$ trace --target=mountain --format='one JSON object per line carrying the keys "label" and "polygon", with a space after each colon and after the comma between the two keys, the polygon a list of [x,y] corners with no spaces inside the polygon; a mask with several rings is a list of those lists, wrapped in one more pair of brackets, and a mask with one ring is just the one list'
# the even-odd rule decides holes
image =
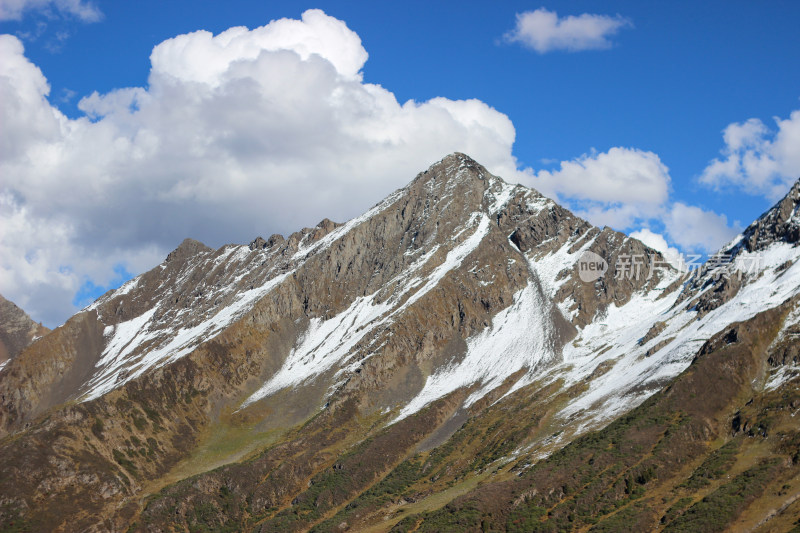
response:
{"label": "mountain", "polygon": [[278,235],[216,250],[186,239],[161,265],[103,296],[0,369],[0,524],[37,530],[106,531],[477,530],[617,529],[620,523],[646,528],[689,528],[719,492],[709,531],[741,520],[786,525],[800,515],[797,448],[800,432],[793,415],[797,408],[800,266],[797,259],[799,185],[699,270],[677,271],[657,252],[619,232],[594,227],[530,188],[505,183],[466,155],[452,153],[361,216],[341,225],[327,220],[286,237]]}
{"label": "mountain", "polygon": [[0,295],[0,370],[11,359],[15,358],[22,350],[38,338],[43,336],[51,330],[35,322],[21,309],[17,305]]}

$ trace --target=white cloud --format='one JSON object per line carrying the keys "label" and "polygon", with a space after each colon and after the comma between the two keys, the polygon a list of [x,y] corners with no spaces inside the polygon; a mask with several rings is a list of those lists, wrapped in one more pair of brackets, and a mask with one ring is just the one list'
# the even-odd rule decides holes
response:
{"label": "white cloud", "polygon": [[[650,221],[662,222],[667,228],[667,234],[673,243],[683,250],[709,252],[715,251],[737,233],[737,229],[729,227],[725,216],[670,200],[671,179],[668,168],[655,153],[632,148],[614,147],[606,152],[585,154],[574,160],[562,162],[558,170],[533,172],[526,169],[527,182],[541,192],[568,205],[579,215],[598,226],[609,226],[621,231],[634,227],[646,226]],[[665,238],[642,228],[631,236],[644,236],[643,242],[663,252],[671,252]]]}
{"label": "white cloud", "polygon": [[775,118],[777,131],[770,130],[760,119],[750,119],[742,123],[734,123],[725,128],[723,135],[725,147],[722,151],[723,157],[712,160],[700,176],[700,182],[719,189],[728,186],[734,186],[750,194],[766,196],[769,200],[777,200],[800,175],[800,110],[794,110],[788,119]]}
{"label": "white cloud", "polygon": [[650,205],[663,203],[668,198],[670,181],[669,170],[661,161],[657,154],[632,148],[613,147],[608,152],[585,154],[575,160],[562,162],[558,171],[539,171],[534,178],[535,186],[548,193],[604,202],[619,202]]}
{"label": "white cloud", "polygon": [[0,0],[0,21],[5,20],[20,20],[26,11],[39,11],[50,14],[54,11],[63,15],[75,17],[85,22],[95,22],[102,19],[102,14],[93,2],[89,2],[82,0]]}
{"label": "white cloud", "polygon": [[240,61],[251,66],[263,52],[291,51],[305,61],[315,54],[329,61],[339,76],[354,80],[361,80],[360,72],[368,57],[357,34],[348,29],[346,25],[318,10],[308,10],[302,16],[302,20],[284,19],[276,20],[265,26],[249,30],[245,27],[233,27],[215,36],[207,31],[200,31],[171,38],[155,47],[150,57],[153,75],[160,77],[177,78],[184,82],[199,82],[215,88],[225,83],[234,62]]}
{"label": "white cloud", "polygon": [[677,201],[664,218],[664,222],[667,234],[672,241],[684,250],[708,253],[716,252],[742,230],[736,226],[732,227],[728,225],[727,217],[723,214],[717,214],[711,211],[707,211],[695,206],[691,206]]}
{"label": "white cloud", "polygon": [[578,51],[592,49],[605,49],[613,46],[609,38],[623,28],[632,26],[632,21],[618,15],[614,17],[603,15],[585,13],[577,16],[558,17],[557,13],[543,8],[534,11],[517,14],[515,28],[504,35],[504,40],[519,43],[541,54],[556,50]]}
{"label": "white cloud", "polygon": [[607,226],[618,230],[622,230],[632,227],[638,223],[658,216],[661,211],[661,206],[654,206],[653,210],[643,211],[640,206],[628,204],[610,204],[598,202],[587,202],[571,200],[565,196],[561,202],[568,205],[579,216],[599,227]]}
{"label": "white cloud", "polygon": [[574,160],[562,162],[558,170],[551,171],[543,170],[530,175],[532,186],[544,194],[557,199],[570,200],[578,213],[597,225],[607,225],[619,228],[629,227],[636,219],[648,219],[657,217],[669,196],[670,182],[669,170],[655,153],[632,148],[614,147],[606,152],[585,154]]}
{"label": "white cloud", "polygon": [[669,246],[663,235],[655,233],[648,228],[644,228],[630,233],[629,236],[638,240],[657,251],[662,253],[666,261],[677,268],[683,267],[682,254],[677,248]]}
{"label": "white cloud", "polygon": [[253,30],[235,27],[215,37],[205,31],[178,36],[154,47],[147,87],[124,88],[105,94],[94,93],[79,102],[87,117],[69,119],[48,102],[49,86],[42,72],[26,58],[18,38],[0,35],[0,199],[0,292],[46,323],[56,325],[73,311],[70,303],[78,287],[88,279],[101,286],[114,277],[114,267],[121,263],[134,273],[153,265],[186,236],[217,246],[227,242],[247,242],[258,234],[287,233],[327,217],[342,221],[360,213],[448,152],[468,152],[494,172],[513,179],[518,174],[511,150],[516,133],[510,119],[479,100],[454,101],[444,98],[400,104],[387,88],[362,82],[361,70],[368,56],[359,39],[343,22],[311,9],[299,20],[278,20]]}

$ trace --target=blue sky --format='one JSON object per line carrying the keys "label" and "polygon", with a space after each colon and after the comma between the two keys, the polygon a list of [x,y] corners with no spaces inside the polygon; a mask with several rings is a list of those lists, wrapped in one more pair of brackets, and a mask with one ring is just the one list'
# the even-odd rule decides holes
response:
{"label": "blue sky", "polygon": [[[31,92],[30,113],[6,121],[2,166],[3,217],[0,291],[49,325],[58,324],[92,297],[155,264],[184,237],[194,237],[214,246],[312,225],[325,216],[343,219],[358,214],[452,149],[465,150],[505,178],[541,189],[591,220],[686,251],[710,252],[769,207],[800,173],[800,87],[800,2],[319,2],[305,6],[292,2],[106,2],[1,0],[0,33],[16,36],[2,50],[15,93]],[[284,30],[302,32],[302,39],[284,35],[269,58],[227,55],[215,76],[203,74],[205,42],[197,36],[184,40],[195,49],[190,69],[176,46],[164,46],[158,68],[149,59],[158,43],[202,29],[216,35],[238,25],[252,30],[282,18],[299,20],[309,8],[321,9],[325,16]],[[330,30],[317,59],[304,57],[305,41]],[[31,127],[38,113],[62,113],[51,129]],[[194,128],[227,132],[198,139],[181,137]],[[264,100],[251,108],[229,95],[236,91]],[[231,78],[254,80],[260,89],[253,93]],[[447,141],[414,145],[431,132]],[[256,46],[250,33],[238,37],[243,47]],[[182,150],[203,152],[194,160],[174,154]],[[297,60],[279,55],[281,47],[301,56]],[[229,163],[208,170],[214,156]],[[353,136],[345,149],[337,141],[344,134]],[[298,91],[286,102],[274,94]]]}

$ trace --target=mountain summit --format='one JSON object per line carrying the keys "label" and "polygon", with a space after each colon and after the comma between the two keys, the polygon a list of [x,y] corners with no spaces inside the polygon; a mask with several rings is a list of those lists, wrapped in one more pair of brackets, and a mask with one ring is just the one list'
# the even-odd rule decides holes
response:
{"label": "mountain summit", "polygon": [[36,339],[48,333],[49,329],[35,322],[21,309],[17,305],[0,295],[0,370],[11,359],[15,358],[23,349]]}
{"label": "mountain summit", "polygon": [[798,179],[785,197],[778,202],[770,209],[749,226],[730,248],[736,251],[743,249],[749,252],[764,250],[776,243],[781,242],[795,244],[800,240],[800,179]]}
{"label": "mountain summit", "polygon": [[[735,345],[754,344],[739,385],[709,400],[707,412],[684,415],[692,444],[679,452],[682,461],[701,461],[709,440],[725,433],[717,423],[757,374],[781,391],[794,379],[791,346],[779,357],[765,349],[794,332],[800,276],[795,222],[798,188],[742,235],[728,266],[761,256],[756,267],[724,271],[711,264],[690,274],[673,269],[658,252],[619,232],[594,227],[532,189],[507,183],[464,154],[450,154],[359,217],[340,225],[326,219],[313,228],[214,250],[188,238],[157,267],[106,294],[0,369],[0,431],[3,460],[0,470],[0,523],[33,521],[45,528],[162,531],[204,528],[215,530],[338,530],[400,523],[399,509],[432,510],[460,494],[473,490],[479,480],[501,484],[517,477],[530,493],[491,497],[475,493],[491,525],[541,492],[531,476],[561,456],[547,457],[625,415],[656,407],[658,397],[696,371],[698,358],[712,362],[735,326]],[[545,508],[569,500],[567,480]],[[683,415],[657,415],[662,433]],[[424,513],[408,523],[427,528]],[[713,392],[695,383],[695,394]],[[644,442],[659,433],[636,436]]]}

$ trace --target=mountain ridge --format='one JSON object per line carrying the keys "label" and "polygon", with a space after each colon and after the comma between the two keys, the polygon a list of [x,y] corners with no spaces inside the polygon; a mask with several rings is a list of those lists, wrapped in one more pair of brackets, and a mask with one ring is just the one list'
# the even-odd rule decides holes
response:
{"label": "mountain ridge", "polygon": [[[270,529],[280,524],[302,529],[325,519],[342,498],[349,501],[422,448],[441,452],[462,430],[503,406],[516,405],[539,422],[504,429],[510,449],[497,444],[495,461],[526,457],[535,462],[637,407],[688,369],[710,341],[734,323],[753,321],[764,309],[783,305],[797,294],[798,265],[795,242],[760,239],[768,261],[754,271],[721,273],[722,265],[708,265],[689,276],[667,265],[660,254],[637,241],[607,228],[597,229],[532,189],[505,183],[463,153],[444,158],[361,216],[340,225],[325,219],[313,229],[214,249],[187,239],[162,264],[104,296],[33,346],[0,372],[0,448],[17,462],[4,464],[0,503],[22,515],[38,506],[47,523],[66,529],[65,515],[78,527],[123,530],[146,518],[148,530],[188,527],[198,505],[214,507],[214,520]],[[348,490],[327,494],[307,519],[296,513],[310,497],[308,483],[348,459],[351,448],[360,450],[373,461],[357,467]],[[579,263],[587,251],[609,263],[609,274],[589,282],[580,278]],[[779,389],[792,380],[792,351],[787,347],[769,372]],[[250,509],[222,519],[220,502],[210,497],[225,487]],[[26,451],[47,441],[59,452],[30,456]],[[798,200],[790,191],[778,211],[794,214]],[[65,511],[78,494],[87,501],[79,510]],[[627,266],[633,256],[642,259],[640,276]],[[160,492],[155,500],[142,509],[140,495]],[[745,259],[750,251],[731,257],[728,268]],[[172,505],[179,509],[177,519],[161,514]],[[9,488],[15,482],[26,488],[12,498]],[[44,486],[58,496],[45,506]],[[784,219],[763,222],[760,235]],[[795,316],[790,312],[784,330],[792,331]],[[193,486],[179,480],[197,474]],[[91,464],[104,475],[92,479]]]}
{"label": "mountain ridge", "polygon": [[10,360],[14,358],[26,347],[36,339],[47,334],[50,330],[41,324],[33,321],[27,313],[12,302],[0,295],[0,370]]}

